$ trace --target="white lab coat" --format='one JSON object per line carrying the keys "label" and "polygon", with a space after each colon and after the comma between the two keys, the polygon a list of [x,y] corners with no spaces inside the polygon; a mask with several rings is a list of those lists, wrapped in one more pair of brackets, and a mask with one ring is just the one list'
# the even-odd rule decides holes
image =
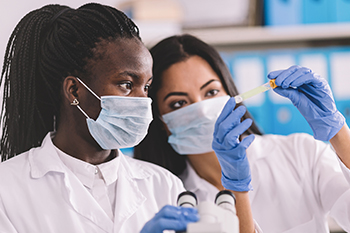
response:
{"label": "white lab coat", "polygon": [[140,161],[124,156],[119,150],[120,162],[117,184],[114,223],[108,216],[88,191],[71,171],[60,160],[48,134],[43,141],[42,146],[31,150],[0,164],[0,232],[9,233],[33,233],[64,233],[104,233],[121,232],[130,233],[139,232],[147,221],[166,204],[176,205],[177,197],[184,189],[181,181],[165,169],[150,163]]}
{"label": "white lab coat", "polygon": [[[343,174],[336,155],[326,143],[314,140],[312,136],[305,134],[293,134],[288,136],[272,135],[257,136],[247,151],[247,154],[251,168],[253,191],[249,192],[253,216],[263,231],[270,233],[317,233],[329,232],[326,219],[329,213],[345,231],[350,231],[350,187]],[[201,200],[213,200],[218,190],[213,186],[198,176],[190,165],[180,177],[183,181],[186,189],[195,192]],[[349,177],[350,171],[342,164],[344,173]]]}

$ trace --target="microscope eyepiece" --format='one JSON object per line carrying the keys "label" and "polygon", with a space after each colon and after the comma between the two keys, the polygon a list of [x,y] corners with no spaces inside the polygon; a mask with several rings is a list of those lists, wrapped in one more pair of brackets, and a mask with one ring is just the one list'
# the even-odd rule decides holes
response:
{"label": "microscope eyepiece", "polygon": [[198,203],[197,204],[197,199],[195,194],[193,192],[187,191],[183,191],[185,192],[180,193],[178,197],[177,202],[178,206],[187,207],[196,207]]}
{"label": "microscope eyepiece", "polygon": [[215,199],[215,203],[216,205],[228,210],[233,211],[235,214],[236,212],[235,206],[236,202],[236,199],[234,195],[231,191],[227,190],[223,190],[218,193],[217,194]]}

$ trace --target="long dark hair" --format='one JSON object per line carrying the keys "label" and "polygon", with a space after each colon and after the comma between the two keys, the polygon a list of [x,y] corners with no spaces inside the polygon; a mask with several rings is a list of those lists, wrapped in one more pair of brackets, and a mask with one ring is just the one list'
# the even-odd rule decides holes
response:
{"label": "long dark hair", "polygon": [[0,143],[1,156],[3,161],[31,148],[39,145],[46,134],[54,129],[54,124],[59,115],[61,88],[63,79],[69,75],[82,76],[88,72],[87,61],[93,57],[93,49],[100,40],[111,40],[119,38],[134,38],[140,40],[138,28],[125,14],[112,7],[91,3],[75,9],[59,5],[47,5],[31,12],[21,19],[10,37],[7,47],[0,81],[4,91],[1,115],[2,137]]}
{"label": "long dark hair", "polygon": [[[153,100],[152,107],[154,120],[151,124],[146,138],[135,148],[134,152],[135,158],[151,162],[166,168],[175,174],[180,175],[186,167],[186,156],[182,156],[175,152],[167,141],[168,137],[160,117],[156,95],[159,89],[162,85],[162,73],[172,65],[179,62],[187,60],[190,57],[195,55],[199,56],[208,62],[211,67],[219,77],[226,92],[231,96],[236,96],[238,92],[230,73],[227,67],[217,51],[211,46],[191,35],[183,35],[179,36],[172,36],[161,41],[150,50],[153,58],[153,80],[152,87],[149,91],[149,95]],[[254,122],[251,127],[245,132],[248,134],[262,134]],[[252,118],[249,112],[246,112],[242,119]]]}

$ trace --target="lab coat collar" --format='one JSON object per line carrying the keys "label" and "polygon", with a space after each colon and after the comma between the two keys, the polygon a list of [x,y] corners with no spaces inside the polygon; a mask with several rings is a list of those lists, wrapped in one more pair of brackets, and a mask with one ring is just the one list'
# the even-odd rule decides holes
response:
{"label": "lab coat collar", "polygon": [[[97,167],[91,164],[79,159],[73,157],[60,150],[59,148],[55,147],[57,153],[61,161],[64,163],[67,168],[71,170],[84,185],[90,189],[92,189],[95,180]],[[117,170],[115,170],[116,174]]]}
{"label": "lab coat collar", "polygon": [[118,172],[118,179],[114,223],[111,220],[108,216],[88,192],[86,189],[72,172],[64,166],[63,162],[61,161],[53,144],[51,138],[54,134],[48,133],[42,143],[41,147],[32,149],[29,153],[29,161],[31,168],[31,177],[37,179],[41,178],[50,172],[64,173],[64,184],[67,192],[65,192],[67,200],[78,213],[89,219],[106,232],[119,232],[126,220],[132,216],[142,205],[146,201],[146,197],[142,193],[137,184],[137,180],[141,179],[145,179],[151,175],[151,173],[143,168],[140,163],[131,158],[126,157],[119,150],[118,152],[120,159],[120,164]]}
{"label": "lab coat collar", "polygon": [[123,155],[123,153],[119,150],[118,152],[121,157],[121,162],[119,163],[123,164],[124,168],[125,175],[131,179],[145,179],[152,175],[150,171],[149,170],[145,170],[138,161],[138,160],[131,158],[127,156]]}
{"label": "lab coat collar", "polygon": [[[31,149],[29,153],[29,161],[31,168],[31,174],[32,178],[39,178],[43,177],[46,173],[51,172],[56,172],[63,173],[66,171],[66,167],[60,159],[54,146],[52,140],[54,133],[51,132],[47,134],[43,140],[42,145],[39,147]],[[124,154],[118,149],[118,156],[122,157],[123,165],[124,163],[126,175],[132,179],[144,179],[150,176],[152,174],[143,168],[140,163],[135,162],[134,159],[128,158],[128,160]],[[33,155],[35,150],[35,156]]]}
{"label": "lab coat collar", "polygon": [[64,173],[65,171],[65,167],[63,163],[60,159],[54,146],[51,138],[53,135],[53,133],[48,133],[44,139],[42,143],[41,147],[31,149],[29,152],[29,162],[31,169],[31,174],[32,178],[36,179],[42,177],[49,172],[55,172]]}
{"label": "lab coat collar", "polygon": [[120,157],[123,157],[121,156],[117,156],[117,157],[108,162],[97,165],[98,168],[102,174],[104,180],[106,185],[108,186],[113,183],[118,179],[118,174],[120,162]]}

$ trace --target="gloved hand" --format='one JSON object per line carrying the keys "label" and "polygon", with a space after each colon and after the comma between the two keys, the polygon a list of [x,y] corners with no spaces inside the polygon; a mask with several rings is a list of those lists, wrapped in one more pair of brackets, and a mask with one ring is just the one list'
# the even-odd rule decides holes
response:
{"label": "gloved hand", "polygon": [[216,122],[212,147],[216,154],[220,163],[222,172],[222,185],[227,189],[235,191],[247,191],[252,190],[251,184],[251,176],[249,163],[246,154],[246,150],[255,138],[254,134],[246,137],[240,142],[238,137],[250,127],[252,123],[252,119],[247,119],[241,122],[241,118],[246,113],[246,109],[243,105],[233,111],[236,104],[235,99],[232,97],[226,104]]}
{"label": "gloved hand", "polygon": [[337,110],[330,87],[329,86],[325,79],[321,78],[318,74],[312,72],[310,69],[298,66],[293,66],[285,70],[274,71],[268,74],[268,79],[275,79],[275,83],[278,87],[273,90],[282,96],[289,98],[306,120],[312,129],[315,139],[326,141],[330,140],[341,129],[345,122],[345,119],[341,113]]}
{"label": "gloved hand", "polygon": [[145,224],[140,233],[161,233],[165,230],[185,231],[188,223],[193,222],[197,222],[199,219],[197,209],[193,208],[178,207],[169,205],[166,205],[149,221]]}

